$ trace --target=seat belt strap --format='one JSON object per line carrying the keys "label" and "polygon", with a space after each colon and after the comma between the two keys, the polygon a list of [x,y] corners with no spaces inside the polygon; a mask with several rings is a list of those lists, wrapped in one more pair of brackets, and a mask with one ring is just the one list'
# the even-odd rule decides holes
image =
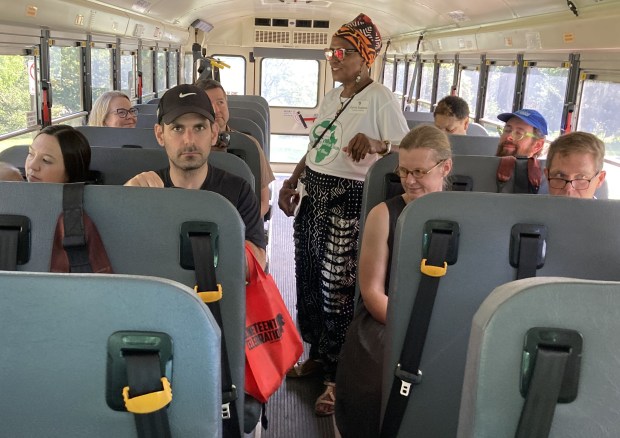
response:
{"label": "seat belt strap", "polygon": [[[237,394],[236,387],[233,383],[222,318],[219,300],[206,303],[221,330],[222,400],[222,413],[224,437],[240,437],[241,433],[236,406]],[[196,283],[197,291],[215,291],[222,288],[217,283],[214,262],[214,253],[210,235],[204,234],[190,234],[190,238],[195,267]]]}
{"label": "seat belt strap", "polygon": [[0,228],[0,270],[7,271],[15,271],[17,268],[17,260],[19,233],[19,229],[4,229]]}
{"label": "seat belt strap", "polygon": [[520,279],[536,277],[536,273],[538,261],[539,236],[529,236],[525,234],[520,235],[519,258],[519,263],[517,269],[517,273],[516,280]]}
{"label": "seat belt strap", "polygon": [[[137,353],[127,352],[124,356],[126,364],[128,386],[124,391],[125,400],[128,411],[133,413],[139,438],[171,438],[171,432],[166,408],[171,398],[171,391],[167,379],[161,375],[159,355],[155,353],[147,354],[143,352]],[[140,398],[150,397],[152,395],[151,399],[165,400],[158,405],[153,403],[138,403]],[[152,404],[154,407],[147,406]]]}
{"label": "seat belt strap", "polygon": [[447,265],[446,261],[451,237],[450,233],[432,232],[429,245],[428,259],[423,259],[421,265],[422,274],[413,306],[400,358],[395,371],[395,375],[382,424],[380,438],[391,438],[397,436],[407,405],[411,391],[411,385],[421,383],[422,375],[419,367],[440,279],[446,273]]}
{"label": "seat belt strap", "polygon": [[568,360],[569,352],[539,346],[533,373],[524,405],[519,422],[515,438],[547,438],[549,435]]}
{"label": "seat belt strap", "polygon": [[92,273],[93,271],[89,260],[88,247],[86,243],[84,220],[83,201],[84,183],[72,183],[63,185],[63,212],[64,230],[63,247],[66,251],[69,262],[71,273]]}

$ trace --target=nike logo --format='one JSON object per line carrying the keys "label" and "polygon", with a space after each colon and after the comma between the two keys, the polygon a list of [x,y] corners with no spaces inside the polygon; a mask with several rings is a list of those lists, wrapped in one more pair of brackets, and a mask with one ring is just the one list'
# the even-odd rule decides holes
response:
{"label": "nike logo", "polygon": [[180,92],[179,97],[182,98],[192,95],[196,95],[196,93],[181,93]]}

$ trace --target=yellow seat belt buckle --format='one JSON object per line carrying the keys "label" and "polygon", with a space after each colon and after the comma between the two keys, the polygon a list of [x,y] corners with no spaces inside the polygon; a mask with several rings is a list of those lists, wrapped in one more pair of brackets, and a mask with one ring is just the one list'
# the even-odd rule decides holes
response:
{"label": "yellow seat belt buckle", "polygon": [[210,303],[215,302],[221,300],[223,293],[221,284],[217,283],[217,291],[204,291],[202,292],[198,291],[198,287],[197,285],[193,288],[197,294],[202,300],[205,303]]}
{"label": "yellow seat belt buckle", "polygon": [[129,386],[125,386],[122,391],[123,397],[127,411],[136,414],[147,414],[155,412],[167,406],[172,401],[172,396],[171,385],[166,377],[162,377],[161,380],[163,386],[163,390],[154,392],[131,398],[129,398]]}
{"label": "yellow seat belt buckle", "polygon": [[444,261],[443,266],[426,265],[428,259],[424,258],[421,262],[420,269],[422,273],[428,276],[433,277],[441,277],[445,275],[447,271],[447,262]]}

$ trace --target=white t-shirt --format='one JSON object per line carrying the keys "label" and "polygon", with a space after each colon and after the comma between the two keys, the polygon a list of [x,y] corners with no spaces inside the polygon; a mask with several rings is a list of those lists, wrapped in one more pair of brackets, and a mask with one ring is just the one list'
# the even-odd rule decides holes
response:
{"label": "white t-shirt", "polygon": [[306,160],[306,165],[313,170],[322,173],[348,179],[363,181],[370,166],[381,157],[377,154],[369,154],[359,162],[355,162],[342,150],[356,134],[362,133],[371,139],[382,140],[388,140],[397,145],[409,130],[396,96],[385,86],[373,82],[354,97],[316,147],[312,148],[316,140],[332,121],[341,105],[340,95],[343,89],[339,87],[329,92],[325,97],[316,120],[310,131],[309,140],[309,149]]}

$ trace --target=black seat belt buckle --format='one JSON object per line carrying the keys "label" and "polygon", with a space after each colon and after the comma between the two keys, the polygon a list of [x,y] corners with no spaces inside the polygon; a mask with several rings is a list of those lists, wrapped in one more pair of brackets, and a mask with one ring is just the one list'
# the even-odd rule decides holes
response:
{"label": "black seat belt buckle", "polygon": [[401,379],[400,395],[407,397],[409,396],[412,385],[416,385],[421,383],[422,377],[422,371],[418,370],[416,374],[403,370],[400,363],[398,363],[395,370],[394,374],[400,381]]}
{"label": "black seat belt buckle", "polygon": [[238,397],[237,393],[237,389],[235,385],[231,385],[230,390],[222,392],[222,419],[226,419],[226,420],[231,418],[230,403],[236,401]]}

